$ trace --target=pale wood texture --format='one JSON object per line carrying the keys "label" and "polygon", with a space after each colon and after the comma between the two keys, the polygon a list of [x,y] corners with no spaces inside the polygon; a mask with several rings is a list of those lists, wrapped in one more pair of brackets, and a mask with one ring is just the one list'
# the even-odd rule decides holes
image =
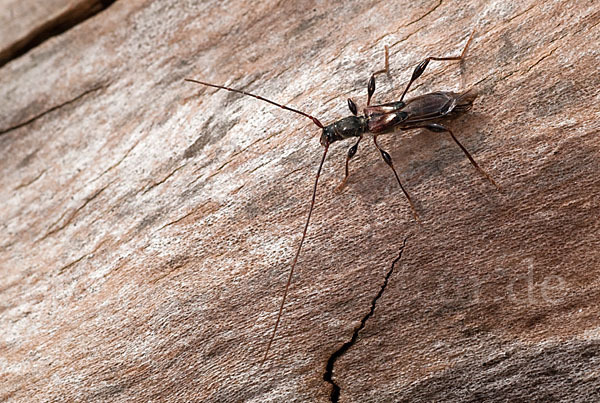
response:
{"label": "pale wood texture", "polygon": [[[335,363],[334,376],[344,402],[387,401],[471,401],[598,400],[600,352],[600,137],[599,76],[600,6],[596,1],[364,1],[324,2],[121,1],[0,68],[0,401],[171,401],[328,401],[331,386],[322,379],[328,357],[351,337],[352,331],[367,310],[403,240],[410,234],[401,262],[356,344]],[[260,365],[307,211],[310,191],[321,154],[317,129],[309,120],[252,99],[183,82],[188,77],[235,86],[312,113],[327,123],[348,114],[347,96],[364,106],[368,74],[382,67],[384,45],[390,46],[391,75],[379,77],[375,102],[397,100],[415,65],[425,57],[458,54],[472,29],[476,35],[463,63],[432,63],[410,94],[474,87],[480,94],[472,111],[449,124],[473,156],[503,187],[499,193],[479,175],[447,135],[416,130],[382,137],[424,222],[417,226],[400,189],[368,138],[360,146],[346,190],[336,193],[348,144],[332,145],[324,170],[312,222],[267,366]]]}

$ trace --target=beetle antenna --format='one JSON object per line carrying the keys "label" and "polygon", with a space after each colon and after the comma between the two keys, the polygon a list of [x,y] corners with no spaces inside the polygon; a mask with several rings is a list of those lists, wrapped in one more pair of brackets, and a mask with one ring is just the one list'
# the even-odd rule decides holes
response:
{"label": "beetle antenna", "polygon": [[290,107],[275,102],[255,94],[249,93],[245,91],[224,86],[209,83],[192,79],[186,78],[185,81],[191,82],[215,88],[222,89],[229,91],[234,92],[253,97],[260,100],[264,101],[279,107],[283,109],[291,111],[297,113],[306,117],[312,120],[314,124],[318,126],[319,128],[323,128],[323,124],[315,117],[306,113]]}
{"label": "beetle antenna", "polygon": [[265,362],[268,356],[270,348],[275,336],[282,314],[289,287],[290,286],[293,274],[301,249],[304,241],[306,237],[307,231],[313,210],[315,204],[317,187],[318,182],[328,149],[329,144],[326,144],[322,159],[317,172],[314,184],[310,206],[302,237],[293,260],[289,273],[282,300],[279,309],[277,319],[264,356],[261,365]]}

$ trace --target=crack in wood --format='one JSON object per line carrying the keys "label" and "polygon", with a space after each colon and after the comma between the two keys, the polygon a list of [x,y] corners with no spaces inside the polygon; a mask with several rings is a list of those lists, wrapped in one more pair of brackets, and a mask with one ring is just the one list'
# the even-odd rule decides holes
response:
{"label": "crack in wood", "polygon": [[144,140],[146,136],[145,136],[136,140],[132,147],[130,147],[120,159],[114,164],[110,166],[106,169],[97,177],[89,182],[89,183],[93,183],[99,179],[107,173],[121,164],[137,146],[143,138]]}
{"label": "crack in wood", "polygon": [[36,176],[31,179],[27,180],[19,185],[12,190],[15,191],[16,191],[28,186],[32,184],[42,177],[47,170],[48,169],[44,169]]}
{"label": "crack in wood", "polygon": [[58,220],[49,227],[57,227],[53,229],[49,230],[46,234],[35,242],[43,241],[51,235],[63,229],[70,224],[78,213],[88,204],[98,196],[111,185],[114,181],[109,183],[105,186],[101,188],[92,195],[86,199],[82,205],[76,209],[65,221],[62,225],[58,225],[64,218],[67,214],[68,210],[64,212]]}
{"label": "crack in wood", "polygon": [[350,341],[345,343],[329,357],[326,366],[326,370],[323,379],[332,385],[332,389],[330,397],[332,403],[338,402],[339,400],[341,389],[333,379],[333,372],[335,361],[348,351],[357,341],[359,333],[365,326],[367,321],[374,313],[378,299],[382,296],[388,283],[389,279],[393,273],[395,266],[400,260],[407,242],[410,237],[410,235],[405,238],[396,258],[393,262],[384,279],[384,281],[375,297],[372,299],[371,304],[370,311],[362,318],[359,326],[355,328]]}
{"label": "crack in wood", "polygon": [[[197,209],[192,210],[181,217],[174,220],[165,224],[156,230],[154,233],[158,232],[169,226],[173,225],[181,221],[195,213]],[[204,205],[208,203],[209,202],[207,202],[198,207],[198,208],[202,208]]]}
{"label": "crack in wood", "polygon": [[88,253],[85,254],[71,262],[65,265],[58,269],[57,273],[58,275],[62,275],[67,269],[75,265],[83,260],[83,259],[88,258],[94,255],[100,248],[105,242],[101,241],[93,250]]}
{"label": "crack in wood", "polygon": [[544,60],[550,56],[555,52],[557,48],[554,48],[549,52],[543,55],[543,56],[530,66],[529,66],[525,72],[525,73],[529,73],[532,69]]}
{"label": "crack in wood", "polygon": [[0,129],[0,136],[4,135],[19,128],[26,126],[41,118],[46,115],[59,109],[75,102],[87,95],[94,92],[107,87],[109,84],[104,83],[95,86],[86,90],[80,94],[73,98],[69,100],[57,105],[50,108],[36,115],[25,121],[4,129]]}
{"label": "crack in wood", "polygon": [[171,172],[162,179],[157,182],[155,182],[147,187],[147,188],[143,190],[142,194],[145,194],[156,187],[164,183],[178,171],[187,165],[186,162]]}
{"label": "crack in wood", "polygon": [[441,6],[443,1],[441,0],[439,0],[438,4],[433,7],[424,14],[421,16],[405,25],[404,27],[407,27],[415,23],[420,21],[432,13],[439,7]]}
{"label": "crack in wood", "polygon": [[32,29],[19,39],[6,48],[0,50],[0,67],[30,51],[52,37],[60,35],[99,13],[113,4],[117,0],[90,0],[86,1],[81,1],[73,5],[68,7],[57,15],[50,18],[40,25]]}

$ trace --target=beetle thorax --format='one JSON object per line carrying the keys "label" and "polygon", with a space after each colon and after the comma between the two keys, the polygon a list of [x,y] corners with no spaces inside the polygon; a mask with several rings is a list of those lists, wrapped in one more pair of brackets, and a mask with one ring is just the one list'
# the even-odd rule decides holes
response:
{"label": "beetle thorax", "polygon": [[321,144],[323,145],[330,144],[337,141],[352,137],[358,137],[367,131],[367,119],[362,116],[348,116],[324,127],[321,137]]}

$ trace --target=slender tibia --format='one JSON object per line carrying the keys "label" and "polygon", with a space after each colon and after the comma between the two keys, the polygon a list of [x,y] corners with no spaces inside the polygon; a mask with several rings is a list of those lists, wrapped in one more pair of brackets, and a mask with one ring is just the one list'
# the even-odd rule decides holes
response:
{"label": "slender tibia", "polygon": [[344,187],[346,183],[349,176],[349,162],[351,158],[353,158],[357,151],[358,146],[360,142],[362,139],[362,135],[361,135],[358,140],[348,151],[346,156],[345,165],[345,175],[343,180],[340,184],[336,189],[337,191],[341,191]]}
{"label": "slender tibia", "polygon": [[408,201],[413,214],[416,221],[420,224],[420,220],[416,210],[408,193],[405,189],[401,182],[396,170],[395,169],[390,155],[378,145],[377,140],[377,135],[374,135],[373,140],[374,138],[374,143],[377,148],[380,152],[382,157],[385,162],[392,170],[394,174],[401,189],[405,195]]}
{"label": "slender tibia", "polygon": [[381,74],[390,72],[389,71],[389,50],[387,44],[385,47],[385,65],[384,69],[379,70],[373,73],[370,78],[368,84],[368,95],[367,106],[369,106],[376,87],[375,84],[375,76]]}
{"label": "slender tibia", "polygon": [[445,126],[441,124],[436,123],[433,123],[422,126],[422,127],[433,132],[448,132],[457,145],[458,145],[474,167],[493,185],[500,191],[500,186],[496,183],[490,175],[481,168],[468,151],[458,140],[450,129]]}
{"label": "slender tibia", "polygon": [[401,97],[400,102],[403,101],[406,94],[414,81],[418,79],[423,73],[431,60],[438,61],[453,61],[462,60],[470,44],[473,37],[474,31],[472,31],[466,44],[463,50],[459,56],[441,57],[428,57],[418,64],[413,72],[412,76]]}

